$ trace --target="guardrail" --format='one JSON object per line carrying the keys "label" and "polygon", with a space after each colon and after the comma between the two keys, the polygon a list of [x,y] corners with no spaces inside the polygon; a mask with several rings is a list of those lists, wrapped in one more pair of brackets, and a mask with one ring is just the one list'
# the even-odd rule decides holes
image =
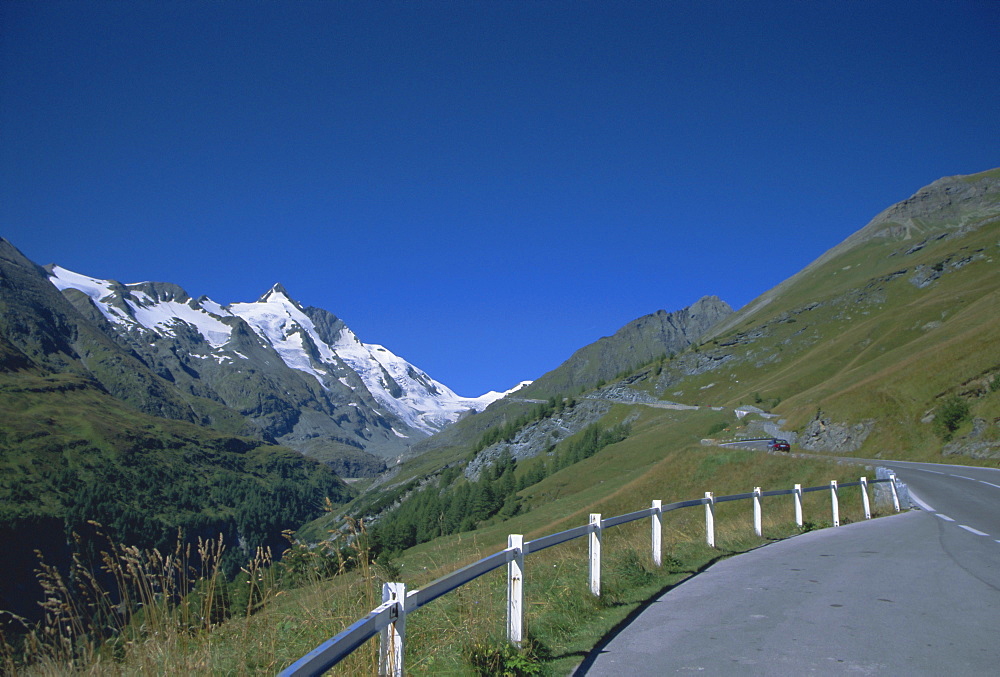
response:
{"label": "guardrail", "polygon": [[585,536],[589,536],[589,563],[591,593],[600,596],[601,545],[603,529],[651,517],[651,552],[654,565],[662,566],[662,516],[664,512],[701,505],[705,505],[706,543],[715,548],[714,516],[716,503],[753,499],[755,534],[762,536],[762,498],[785,495],[794,496],[796,525],[803,526],[802,495],[817,491],[830,491],[833,527],[840,526],[838,491],[850,487],[861,487],[865,519],[871,519],[871,507],[868,490],[869,484],[889,483],[895,512],[900,511],[895,474],[890,473],[888,478],[869,480],[862,476],[858,482],[839,484],[834,480],[828,485],[803,488],[797,483],[792,489],[763,491],[758,487],[747,493],[717,497],[706,491],[704,498],[676,502],[665,505],[654,499],[650,508],[605,519],[598,513],[591,514],[588,524],[527,541],[519,534],[509,535],[507,548],[450,573],[421,589],[408,591],[403,583],[386,583],[383,587],[383,603],[364,617],[314,649],[281,672],[282,677],[299,677],[322,674],[377,634],[381,634],[379,674],[395,677],[403,676],[403,649],[406,615],[475,579],[504,565],[508,566],[508,593],[507,634],[510,642],[519,646],[523,639],[523,593],[524,559],[526,555]]}

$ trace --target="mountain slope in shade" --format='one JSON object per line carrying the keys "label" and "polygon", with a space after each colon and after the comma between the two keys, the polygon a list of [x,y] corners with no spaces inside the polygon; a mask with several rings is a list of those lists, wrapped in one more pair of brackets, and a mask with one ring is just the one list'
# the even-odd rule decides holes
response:
{"label": "mountain slope in shade", "polygon": [[[663,310],[633,320],[614,333],[579,349],[557,368],[543,375],[533,382],[523,384],[513,397],[505,397],[488,408],[482,415],[465,419],[448,429],[418,443],[413,450],[416,454],[440,454],[440,466],[452,464],[465,455],[487,429],[508,423],[528,414],[541,402],[550,398],[574,397],[605,382],[613,382],[620,374],[683,351],[693,344],[715,325],[734,313],[730,306],[715,296],[705,296],[686,308],[670,312]],[[563,436],[573,434],[604,414],[593,411],[587,415],[575,417],[559,434]],[[425,463],[433,464],[429,457]]]}
{"label": "mountain slope in shade", "polygon": [[[80,275],[59,266],[48,266],[50,281],[80,310],[121,346],[134,354],[163,378],[190,394],[215,400],[239,411],[274,440],[328,461],[349,456],[356,472],[369,453],[388,459],[404,453],[413,443],[448,426],[470,411],[480,411],[504,393],[489,393],[477,398],[464,398],[382,346],[364,343],[338,318],[326,310],[299,305],[281,285],[276,285],[255,302],[222,305],[204,296],[196,299],[174,284],[148,282],[127,284]],[[369,472],[379,470],[377,460],[368,458]]]}
{"label": "mountain slope in shade", "polygon": [[578,350],[560,366],[544,375],[523,390],[526,397],[547,397],[591,388],[601,381],[610,381],[623,371],[628,371],[658,358],[679,352],[691,344],[713,326],[733,313],[732,308],[716,296],[705,296],[687,308],[672,312],[661,310],[639,318],[627,324],[610,336],[604,337]]}
{"label": "mountain slope in shade", "polygon": [[254,435],[259,433],[248,421],[214,402],[179,392],[167,381],[152,371],[134,354],[123,350],[105,333],[78,313],[46,279],[46,272],[28,259],[7,241],[0,239],[0,331],[11,345],[36,365],[52,372],[73,374],[90,379],[106,391],[135,409],[148,414],[208,425],[224,432]]}
{"label": "mountain slope in shade", "polygon": [[[33,572],[38,566],[37,550],[65,572],[75,547],[85,559],[108,545],[100,530],[116,542],[171,551],[181,529],[189,542],[225,536],[227,570],[237,570],[259,544],[281,553],[287,542],[281,533],[319,515],[324,497],[339,505],[354,494],[327,466],[290,449],[267,444],[259,429],[226,405],[179,389],[169,380],[151,370],[138,354],[125,349],[80,312],[48,281],[46,273],[0,237],[0,550],[0,608],[34,618],[42,596]],[[108,323],[82,292],[76,292],[89,311]]]}

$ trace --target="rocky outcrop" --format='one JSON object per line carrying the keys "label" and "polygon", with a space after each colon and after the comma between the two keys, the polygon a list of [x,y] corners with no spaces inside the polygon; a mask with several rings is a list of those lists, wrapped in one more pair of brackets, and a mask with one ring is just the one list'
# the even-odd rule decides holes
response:
{"label": "rocky outcrop", "polygon": [[658,403],[661,401],[646,392],[635,390],[620,384],[616,384],[608,387],[598,389],[586,396],[587,399],[603,400],[627,404],[649,404]]}
{"label": "rocky outcrop", "polygon": [[1000,458],[1000,421],[996,421],[991,426],[984,418],[974,418],[972,432],[962,438],[956,439],[946,445],[942,450],[942,456],[965,456],[978,459]]}
{"label": "rocky outcrop", "polygon": [[481,471],[494,463],[506,451],[516,460],[531,458],[548,451],[559,442],[575,434],[589,425],[598,421],[609,411],[612,405],[608,401],[587,399],[578,402],[575,406],[565,409],[562,413],[538,420],[518,431],[511,442],[500,442],[481,450],[466,468],[465,475],[473,481],[477,480]]}
{"label": "rocky outcrop", "polygon": [[840,453],[850,453],[858,450],[873,429],[874,421],[866,421],[854,424],[833,422],[823,417],[821,411],[815,419],[811,421],[797,438],[798,446],[806,450]]}
{"label": "rocky outcrop", "polygon": [[1000,172],[993,170],[975,175],[944,177],[917,191],[913,196],[889,207],[879,214],[863,228],[840,245],[846,249],[874,238],[910,239],[917,238],[927,232],[927,223],[935,223],[937,229],[960,230],[976,228],[987,220],[1000,214],[1000,203],[988,197],[1000,193]]}
{"label": "rocky outcrop", "polygon": [[919,289],[929,286],[944,274],[958,270],[975,261],[986,259],[986,254],[981,250],[968,255],[958,256],[951,256],[932,265],[917,265],[914,270],[913,275],[909,278],[909,282]]}

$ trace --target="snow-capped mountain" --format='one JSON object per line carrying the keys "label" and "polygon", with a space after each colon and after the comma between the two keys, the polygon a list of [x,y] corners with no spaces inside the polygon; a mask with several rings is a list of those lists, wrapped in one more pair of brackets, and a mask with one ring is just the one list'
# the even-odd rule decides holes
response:
{"label": "snow-capped mountain", "polygon": [[391,458],[405,451],[412,442],[443,429],[471,411],[480,411],[507,393],[491,392],[476,398],[462,397],[383,346],[363,343],[343,322],[326,310],[299,305],[281,285],[276,285],[255,302],[222,305],[204,296],[196,299],[174,284],[149,282],[126,284],[85,276],[58,266],[48,266],[49,279],[80,310],[100,324],[111,337],[145,362],[153,371],[195,396],[211,398],[239,411],[277,441],[307,453],[324,456],[347,447]]}
{"label": "snow-capped mountain", "polygon": [[[303,308],[290,297],[281,285],[276,285],[255,303],[234,303],[224,309],[247,322],[260,337],[268,341],[277,351],[287,366],[311,374],[325,387],[332,376],[346,386],[353,387],[343,374],[345,365],[358,376],[374,398],[413,428],[431,434],[453,423],[463,414],[471,410],[480,411],[504,394],[494,392],[475,398],[462,397],[411,364],[380,345],[362,343],[346,325],[325,311],[314,308]],[[328,329],[323,337],[312,317],[327,319]],[[398,431],[393,431],[402,438],[406,436]]]}

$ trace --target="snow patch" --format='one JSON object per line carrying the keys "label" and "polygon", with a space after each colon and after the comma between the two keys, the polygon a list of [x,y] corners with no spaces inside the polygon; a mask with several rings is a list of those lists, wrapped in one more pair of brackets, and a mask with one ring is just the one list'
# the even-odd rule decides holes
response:
{"label": "snow patch", "polygon": [[[158,302],[134,285],[121,286],[114,282],[85,276],[55,265],[48,279],[61,291],[70,288],[76,289],[87,295],[106,318],[115,324],[129,326],[140,326],[164,336],[174,336],[177,323],[192,325],[213,348],[218,348],[228,342],[232,329],[220,320],[227,312],[214,302],[207,301],[216,313],[205,310],[203,306],[169,301]],[[123,310],[122,304],[129,310]]]}
{"label": "snow patch", "polygon": [[59,266],[54,266],[50,274],[49,279],[60,292],[70,288],[76,289],[87,295],[108,321],[117,324],[122,324],[126,322],[121,316],[120,311],[109,306],[103,299],[113,296],[112,285],[110,281],[90,277],[73,272]]}
{"label": "snow patch", "polygon": [[193,308],[185,303],[170,301],[154,303],[143,293],[144,303],[137,304],[127,298],[126,302],[133,311],[133,316],[143,326],[167,335],[172,335],[172,329],[179,323],[193,326],[213,348],[219,348],[229,341],[232,329],[218,318],[199,308]]}
{"label": "snow patch", "polygon": [[272,290],[259,301],[252,303],[236,303],[228,306],[231,313],[241,318],[263,339],[272,345],[287,366],[307,373],[313,376],[326,388],[323,377],[328,373],[316,364],[306,348],[306,336],[317,350],[321,362],[334,364],[337,356],[330,347],[320,339],[313,323],[295,302],[279,291]]}

